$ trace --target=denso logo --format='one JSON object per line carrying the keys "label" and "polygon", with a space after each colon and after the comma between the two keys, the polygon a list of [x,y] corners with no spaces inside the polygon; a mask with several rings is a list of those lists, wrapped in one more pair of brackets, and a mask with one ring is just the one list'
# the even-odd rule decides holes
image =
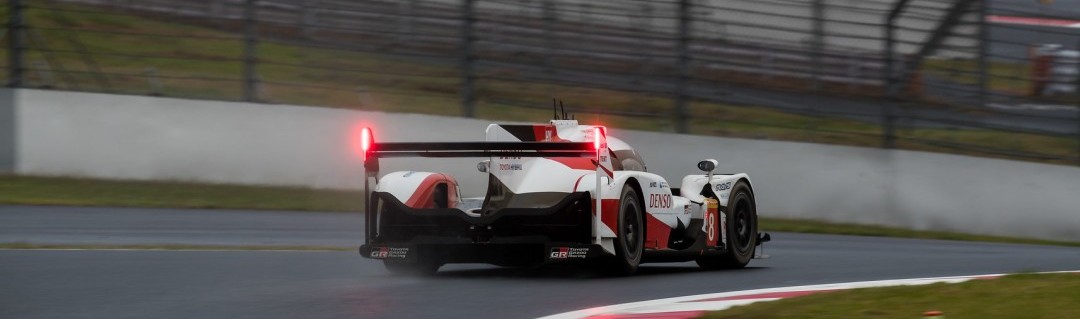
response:
{"label": "denso logo", "polygon": [[672,204],[672,198],[670,194],[650,194],[649,207],[652,208],[671,208]]}
{"label": "denso logo", "polygon": [[506,170],[511,170],[515,171],[519,170],[523,170],[523,168],[522,164],[518,163],[510,164],[500,164],[502,163],[498,164],[499,170],[508,171]]}

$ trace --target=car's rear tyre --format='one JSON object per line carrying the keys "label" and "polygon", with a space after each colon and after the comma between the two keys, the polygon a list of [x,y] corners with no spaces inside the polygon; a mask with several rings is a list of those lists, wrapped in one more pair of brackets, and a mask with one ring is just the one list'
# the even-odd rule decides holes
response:
{"label": "car's rear tyre", "polygon": [[620,196],[616,235],[614,242],[616,255],[609,270],[612,275],[629,275],[635,273],[642,258],[644,247],[645,224],[642,203],[637,191],[630,185],[624,185]]}
{"label": "car's rear tyre", "polygon": [[435,274],[441,266],[443,264],[435,262],[422,260],[417,262],[408,262],[397,260],[392,260],[388,259],[383,261],[385,268],[391,273],[396,275],[415,276],[426,276]]}
{"label": "car's rear tyre", "polygon": [[[746,266],[752,258],[757,245],[758,233],[756,207],[754,196],[747,182],[741,180],[732,187],[726,208],[728,252],[722,255],[700,257],[696,260],[699,266],[708,269],[723,269],[742,268]],[[723,225],[716,224],[717,229]],[[720,223],[718,218],[715,223]]]}

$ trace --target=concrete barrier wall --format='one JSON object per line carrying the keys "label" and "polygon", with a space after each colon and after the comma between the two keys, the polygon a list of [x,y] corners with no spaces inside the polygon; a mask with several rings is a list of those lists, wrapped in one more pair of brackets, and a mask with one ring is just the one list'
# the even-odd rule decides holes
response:
{"label": "concrete barrier wall", "polygon": [[10,89],[0,89],[0,174],[12,173],[14,171],[15,157],[15,114],[14,91]]}
{"label": "concrete barrier wall", "polygon": [[[357,188],[360,184],[360,162],[354,151],[356,129],[365,125],[373,126],[378,140],[409,141],[480,140],[489,121],[424,115],[353,111],[321,108],[31,90],[18,90],[15,94],[17,127],[16,171],[21,174],[307,186],[329,188]],[[643,155],[650,170],[676,182],[685,174],[696,174],[695,162],[705,158],[719,158],[723,172],[748,172],[752,177],[763,216],[807,218],[931,229],[1080,241],[1080,168],[929,153],[787,142],[723,138],[613,129],[612,133],[634,145]],[[441,160],[400,160],[384,161],[383,172],[406,169],[440,171],[455,175],[463,183],[465,196],[477,196],[483,192],[484,175],[475,171],[475,159]]]}

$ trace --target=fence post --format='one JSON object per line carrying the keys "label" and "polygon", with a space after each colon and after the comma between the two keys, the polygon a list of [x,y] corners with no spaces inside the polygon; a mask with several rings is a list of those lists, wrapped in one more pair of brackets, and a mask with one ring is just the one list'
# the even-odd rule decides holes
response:
{"label": "fence post", "polygon": [[9,0],[9,9],[10,11],[8,25],[8,45],[9,67],[9,81],[8,86],[15,88],[23,86],[23,46],[24,42],[23,21],[24,8],[22,0]]}
{"label": "fence post", "polygon": [[246,0],[244,10],[244,22],[245,26],[243,59],[244,81],[243,88],[244,100],[248,102],[255,102],[258,98],[256,88],[257,84],[256,73],[256,69],[257,57],[256,59],[258,41],[257,28],[255,17],[256,3],[259,0]]}
{"label": "fence post", "polygon": [[557,42],[555,38],[556,16],[554,5],[554,0],[542,0],[542,13],[544,24],[544,36],[546,43],[545,53],[542,59],[545,72],[551,81],[557,80],[556,79],[554,67]]}
{"label": "fence post", "polygon": [[415,0],[406,0],[402,1],[399,1],[397,7],[397,31],[398,33],[396,39],[399,43],[399,45],[409,45],[412,39],[413,25],[414,16],[413,18],[413,12],[416,5]]}
{"label": "fence post", "polygon": [[675,117],[676,133],[688,133],[688,125],[686,107],[687,102],[686,91],[690,73],[689,58],[690,19],[690,12],[691,0],[679,0],[678,23],[678,41],[677,45],[678,59],[678,80],[676,86],[675,107],[676,111]]}
{"label": "fence post", "polygon": [[895,148],[895,105],[900,85],[900,80],[896,74],[895,51],[895,47],[894,33],[896,20],[903,11],[909,0],[901,0],[894,4],[884,21],[884,47],[885,65],[884,76],[887,102],[883,110],[883,148],[890,149]]}
{"label": "fence post", "polygon": [[298,14],[298,23],[300,24],[301,36],[305,38],[311,38],[315,31],[313,26],[316,20],[316,12],[318,9],[318,4],[313,0],[302,0],[297,4],[300,8],[300,12]]}
{"label": "fence post", "polygon": [[462,115],[469,118],[474,117],[475,113],[474,79],[473,68],[473,54],[472,50],[473,40],[473,29],[475,21],[474,12],[475,0],[463,0],[462,7],[463,18],[462,31],[461,63],[462,75],[461,100],[462,98]]}
{"label": "fence post", "polygon": [[825,31],[824,30],[824,6],[825,8],[824,0],[813,0],[812,7],[812,28],[813,36],[811,44],[812,46],[813,73],[812,77],[813,81],[811,89],[814,93],[821,90],[821,79],[823,70],[824,46]]}
{"label": "fence post", "polygon": [[986,1],[978,1],[978,46],[978,55],[977,59],[978,75],[978,94],[977,98],[978,108],[986,107],[988,100],[988,59],[990,41],[988,35],[986,15],[989,14]]}

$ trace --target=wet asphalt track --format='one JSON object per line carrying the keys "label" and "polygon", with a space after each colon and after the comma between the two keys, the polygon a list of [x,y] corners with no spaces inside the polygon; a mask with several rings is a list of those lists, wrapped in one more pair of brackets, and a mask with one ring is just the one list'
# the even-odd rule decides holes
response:
{"label": "wet asphalt track", "polygon": [[[639,275],[626,278],[606,278],[557,267],[537,269],[511,269],[477,265],[449,265],[432,278],[390,277],[380,263],[361,258],[354,252],[202,251],[39,251],[0,250],[0,318],[528,318],[602,305],[702,293],[781,286],[865,280],[1045,270],[1080,269],[1080,248],[777,233],[766,251],[774,258],[753,261],[749,269],[729,271],[700,271],[692,263],[644,265]],[[356,214],[93,208],[25,207],[0,207],[0,242],[60,240],[85,243],[157,243],[290,244],[352,247],[359,239],[360,219]]]}

